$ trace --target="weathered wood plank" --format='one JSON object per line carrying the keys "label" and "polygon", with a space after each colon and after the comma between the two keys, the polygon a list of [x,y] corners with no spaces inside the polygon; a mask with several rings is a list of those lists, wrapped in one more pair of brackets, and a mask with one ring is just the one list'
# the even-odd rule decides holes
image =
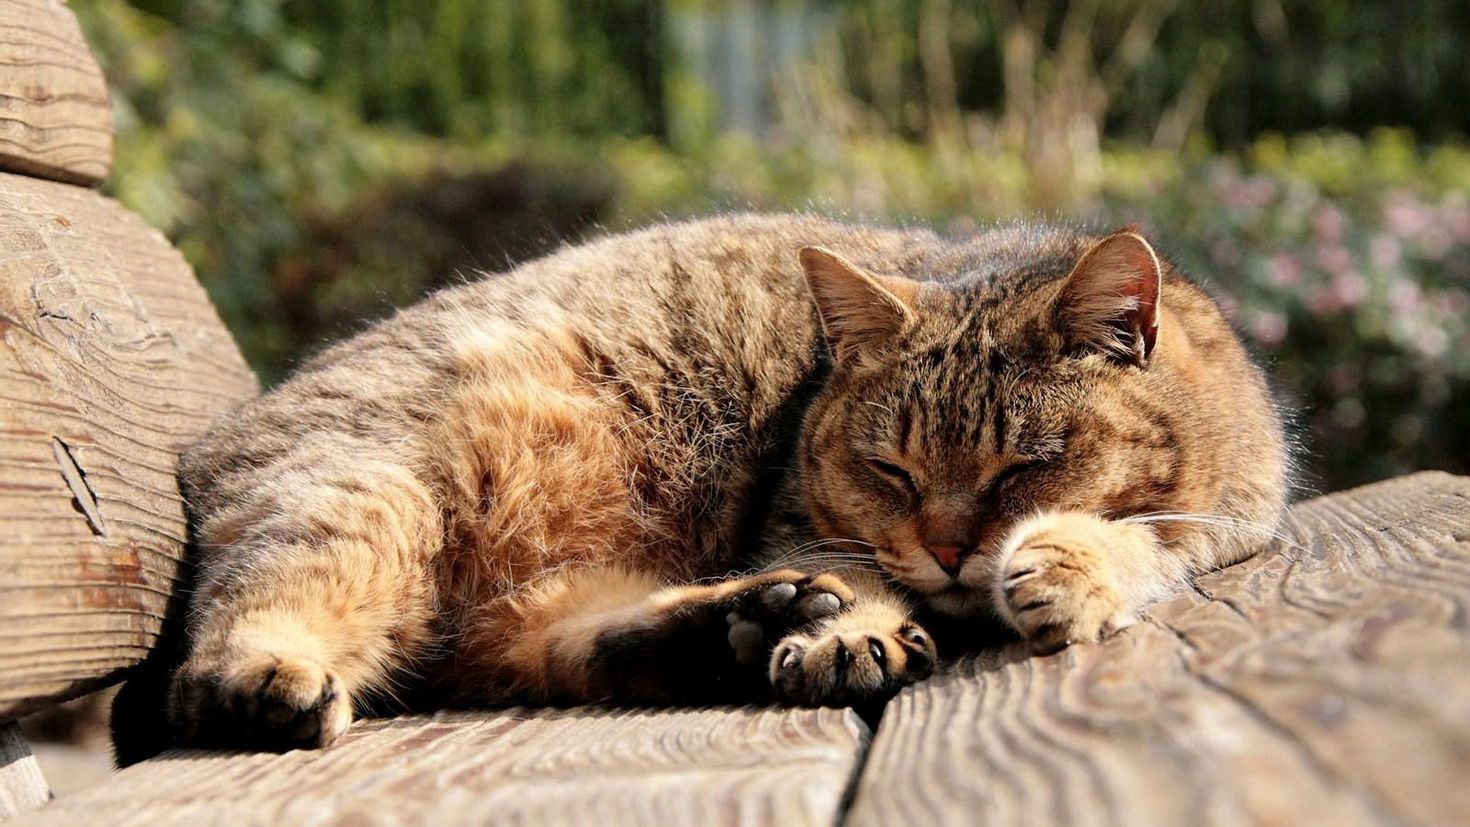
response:
{"label": "weathered wood plank", "polygon": [[852,713],[836,710],[597,711],[586,709],[540,712],[517,709],[491,713],[458,713],[361,722],[329,750],[278,755],[174,752],[124,770],[97,789],[57,800],[27,821],[28,825],[91,825],[103,813],[109,825],[309,825],[420,824],[444,827],[475,824],[590,825],[833,825],[866,742],[868,730]]}
{"label": "weathered wood plank", "polygon": [[5,0],[0,3],[0,169],[76,184],[95,185],[106,178],[111,166],[112,130],[110,103],[104,78],[84,39],[73,13],[61,0]]}
{"label": "weathered wood plank", "polygon": [[183,552],[186,524],[174,477],[178,451],[222,412],[256,392],[255,380],[187,264],[160,234],[107,198],[77,187],[0,173],[0,721],[105,684],[118,670],[140,661],[158,633]]}
{"label": "weathered wood plank", "polygon": [[13,722],[0,724],[0,822],[39,807],[50,799],[50,791],[35,759],[17,725]]}
{"label": "weathered wood plank", "polygon": [[952,673],[901,694],[888,708],[860,781],[851,818],[853,824],[1093,825],[1262,824],[1465,824],[1470,808],[1470,478],[1420,474],[1300,504],[1293,512],[1288,531],[1295,539],[1242,564],[1198,579],[1198,590],[1155,608],[1147,621],[1100,645],[1074,647],[1054,657],[1031,659],[1010,651],[972,660]]}

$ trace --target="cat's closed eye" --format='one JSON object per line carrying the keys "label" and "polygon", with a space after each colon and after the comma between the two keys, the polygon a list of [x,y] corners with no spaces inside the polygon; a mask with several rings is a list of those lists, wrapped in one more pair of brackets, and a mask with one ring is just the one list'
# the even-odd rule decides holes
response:
{"label": "cat's closed eye", "polygon": [[993,477],[989,485],[989,491],[993,493],[999,491],[1008,483],[1015,480],[1025,473],[1037,469],[1043,464],[1043,460],[1033,459],[1025,459],[1014,462]]}
{"label": "cat's closed eye", "polygon": [[900,487],[911,496],[917,497],[919,493],[918,486],[913,477],[906,469],[890,461],[880,457],[873,456],[866,458],[869,466],[875,473]]}

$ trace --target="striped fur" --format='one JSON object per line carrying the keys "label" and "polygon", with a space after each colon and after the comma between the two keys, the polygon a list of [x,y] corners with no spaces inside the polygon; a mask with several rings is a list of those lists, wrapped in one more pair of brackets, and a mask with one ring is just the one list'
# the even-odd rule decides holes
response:
{"label": "striped fur", "polygon": [[[911,613],[929,608],[965,619],[999,618],[1044,649],[1123,627],[1134,612],[1190,575],[1249,554],[1260,535],[1222,525],[1274,525],[1284,497],[1284,447],[1264,383],[1208,296],[1163,264],[1156,347],[1144,364],[1074,334],[1077,304],[1061,305],[1078,263],[1100,240],[1072,230],[1024,225],[963,239],[793,215],[730,215],[605,238],[434,296],[313,359],[285,384],[232,415],[186,453],[180,473],[197,537],[199,579],[188,614],[189,649],[168,701],[180,737],[274,746],[328,744],[363,710],[400,704],[615,700],[665,703],[783,699],[810,704],[871,702],[933,669],[935,645]],[[1086,331],[1127,333],[1126,316],[1093,290]],[[924,546],[941,534],[965,545],[957,581],[944,574]],[[1210,522],[1124,520],[1157,511],[1212,515]],[[862,290],[883,286],[880,313],[865,312]]]}

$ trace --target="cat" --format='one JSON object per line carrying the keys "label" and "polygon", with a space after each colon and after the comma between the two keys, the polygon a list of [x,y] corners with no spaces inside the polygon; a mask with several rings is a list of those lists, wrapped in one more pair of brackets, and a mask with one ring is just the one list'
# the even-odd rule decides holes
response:
{"label": "cat", "polygon": [[182,456],[180,474],[197,550],[184,657],[169,690],[167,713],[181,741],[283,748],[331,744],[360,711],[405,695],[444,703],[875,704],[936,670],[938,653],[920,611],[976,625],[1002,621],[1039,654],[1113,634],[1193,575],[1249,556],[1276,525],[1285,504],[1287,451],[1267,385],[1213,300],[1161,257],[1135,227],[1096,237],[1071,228],[1020,224],[954,240],[925,230],[863,226],[810,215],[739,214],[663,225],[597,240],[432,296],[313,358],[281,386],[237,410]]}

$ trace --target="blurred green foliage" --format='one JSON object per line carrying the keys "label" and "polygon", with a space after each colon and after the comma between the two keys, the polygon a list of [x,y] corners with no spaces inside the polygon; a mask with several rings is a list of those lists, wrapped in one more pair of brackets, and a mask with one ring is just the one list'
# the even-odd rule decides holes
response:
{"label": "blurred green foliage", "polygon": [[1109,226],[1138,220],[1176,261],[1214,286],[1299,411],[1313,485],[1327,490],[1416,468],[1470,469],[1470,153],[1454,130],[1470,120],[1469,18],[1451,3],[1205,2],[1030,3],[899,0],[843,3],[788,0],[72,0],[112,86],[117,127],[116,169],[107,190],[168,234],[194,265],[247,356],[269,383],[324,343],[475,268],[497,270],[589,233],[725,208],[815,209],[969,231],[990,221],[1033,215]]}

